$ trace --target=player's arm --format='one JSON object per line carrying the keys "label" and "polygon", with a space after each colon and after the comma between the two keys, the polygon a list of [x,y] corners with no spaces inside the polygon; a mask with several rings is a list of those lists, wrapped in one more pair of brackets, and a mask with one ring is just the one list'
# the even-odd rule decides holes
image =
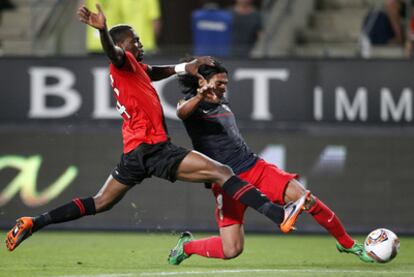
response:
{"label": "player's arm", "polygon": [[190,62],[178,64],[174,66],[148,66],[147,73],[152,81],[156,81],[164,79],[169,77],[175,74],[184,74],[188,73],[196,76],[200,79],[204,79],[198,72],[198,68],[202,65],[207,65],[214,66],[214,60],[209,56],[204,56],[202,57],[198,57]]}
{"label": "player's arm", "polygon": [[191,98],[187,100],[182,99],[178,102],[177,107],[177,111],[176,113],[178,117],[182,120],[184,120],[190,116],[197,108],[203,99],[207,98],[208,94],[211,93],[211,87],[206,85],[205,85],[198,89],[197,90],[197,94]]}
{"label": "player's arm", "polygon": [[149,66],[148,64],[147,73],[148,75],[152,81],[158,81],[169,77],[177,73],[174,66]]}
{"label": "player's arm", "polygon": [[104,51],[110,60],[112,64],[113,64],[117,67],[121,67],[124,63],[125,59],[125,52],[119,47],[115,45],[112,39],[109,34],[106,23],[106,19],[101,7],[97,2],[96,7],[99,13],[93,13],[84,5],[79,8],[77,13],[80,21],[98,30],[99,30],[101,43]]}

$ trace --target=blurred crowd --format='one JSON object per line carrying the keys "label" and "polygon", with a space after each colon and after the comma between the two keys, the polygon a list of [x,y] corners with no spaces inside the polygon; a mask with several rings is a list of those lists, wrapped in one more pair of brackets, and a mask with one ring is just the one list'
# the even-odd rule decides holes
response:
{"label": "blurred crowd", "polygon": [[[260,14],[252,0],[235,0],[233,5],[227,8],[223,8],[218,5],[216,1],[205,1],[203,6],[200,9],[194,10],[191,17],[193,45],[193,54],[198,55],[203,55],[207,54],[217,56],[225,57],[229,56],[248,57],[260,34],[262,27],[262,22]],[[159,49],[158,44],[162,27],[162,21],[159,0],[143,0],[139,1],[131,0],[119,0],[115,1],[107,0],[100,0],[101,5],[106,14],[108,26],[112,26],[124,23],[130,24],[137,31],[145,51],[147,55],[157,54]],[[99,38],[99,33],[95,30],[91,28],[87,28],[87,49],[89,53],[102,53]],[[88,8],[95,9],[96,0],[87,0],[86,4]]]}
{"label": "blurred crowd", "polygon": [[[203,0],[201,8],[193,10],[191,15],[192,49],[194,55],[203,55],[207,54],[222,57],[249,57],[263,30],[263,19],[259,9],[260,2],[252,0],[236,0],[226,3],[232,3],[226,6],[218,1],[210,0]],[[412,0],[381,0],[381,3],[367,13],[363,20],[361,33],[368,42],[370,47],[383,46],[389,46],[404,47],[406,57],[411,57],[413,52],[414,26]],[[124,23],[130,24],[137,30],[147,55],[159,53],[159,43],[162,26],[162,18],[159,0],[143,0],[139,1],[129,0],[119,0],[115,1],[105,0],[99,0],[106,12],[109,26]],[[99,38],[99,34],[94,30],[88,27],[87,34],[87,49],[89,53],[101,53]],[[96,0],[86,0],[87,6],[93,9]]]}
{"label": "blurred crowd", "polygon": [[234,5],[226,9],[220,9],[216,3],[207,1],[201,9],[197,10],[192,13],[192,24],[194,55],[203,55],[208,54],[216,56],[248,57],[252,50],[261,33],[262,27],[262,20],[260,12],[257,9],[252,0],[235,0]]}
{"label": "blurred crowd", "polygon": [[[91,10],[96,10],[95,3],[99,1],[107,17],[108,27],[123,23],[130,24],[137,31],[144,48],[146,55],[188,53],[195,55],[211,55],[221,57],[231,57],[242,58],[251,57],[252,52],[264,56],[269,54],[262,49],[274,49],[279,46],[275,41],[287,41],[286,51],[281,55],[293,55],[302,53],[294,50],[303,46],[303,40],[309,46],[318,45],[322,48],[338,48],[338,44],[328,45],[323,41],[310,41],[299,38],[307,29],[324,37],[323,31],[331,27],[329,21],[319,29],[313,29],[315,15],[337,15],[332,7],[337,5],[352,9],[354,4],[339,0],[336,4],[321,0],[315,0],[308,14],[302,14],[293,6],[294,1],[285,1],[287,9],[281,13],[287,13],[281,20],[269,20],[270,16],[269,10],[276,10],[281,0],[198,0],[193,1],[127,0],[79,0],[79,4],[84,2]],[[358,24],[351,25],[352,30],[346,29],[347,49],[356,48],[346,52],[348,57],[357,56],[359,52],[365,58],[364,52],[377,48],[397,49],[400,57],[404,48],[405,57],[413,57],[414,25],[413,12],[414,0],[387,0],[365,1],[361,0],[360,5],[363,12],[349,20],[359,20]],[[25,49],[32,49],[32,54],[36,54],[33,40],[38,39],[31,34],[33,30],[32,20],[26,18],[6,24],[10,20],[26,14],[17,12],[21,6],[32,8],[42,2],[46,5],[52,6],[58,3],[64,6],[65,1],[51,0],[18,1],[12,0],[0,0],[0,50],[5,49],[4,54],[24,53]],[[64,32],[68,34],[84,31],[69,20],[78,21],[69,15],[64,27],[73,28],[74,32],[52,27],[43,29],[57,32],[44,35],[43,39],[47,42],[53,35],[55,40],[55,48],[46,49],[41,53],[65,54],[65,51],[57,48],[74,40],[68,37],[64,42],[58,41]],[[74,44],[75,53],[102,53],[98,32],[91,28],[86,28],[86,43],[80,42],[81,46],[85,45],[84,49]],[[305,19],[300,27],[294,25],[289,31],[295,38],[291,41],[284,36],[279,36],[275,29],[286,30],[279,27],[286,22],[295,22],[286,19],[295,13]],[[20,51],[16,51],[23,41],[30,45]],[[370,6],[374,7],[364,15],[360,33],[360,21],[364,13]],[[357,43],[357,35],[361,33],[359,46]],[[6,41],[11,42],[8,49],[4,46]],[[330,31],[340,36],[333,27]],[[347,33],[353,33],[352,37],[347,39]],[[11,11],[16,11],[16,16],[11,16]],[[321,6],[328,6],[326,10],[321,10]],[[330,51],[326,51],[323,55],[329,56]],[[75,13],[62,8],[72,15]],[[344,22],[344,26],[350,25]]]}
{"label": "blurred crowd", "polygon": [[413,9],[414,1],[412,0],[384,0],[381,9],[374,9],[368,12],[364,19],[362,29],[362,34],[368,38],[372,46],[396,46],[403,47],[407,57],[413,57],[414,25]]}
{"label": "blurred crowd", "polygon": [[[138,31],[141,41],[145,46],[145,51],[149,54],[157,52],[157,40],[159,37],[161,29],[161,16],[159,2],[158,0],[142,0],[138,1],[134,0],[100,0],[99,2],[106,15],[108,26],[113,26],[119,24],[128,24]],[[101,53],[102,49],[99,37],[99,32],[92,28],[87,28],[87,37],[86,41],[88,53]],[[96,0],[86,0],[86,5],[89,9],[96,10],[95,6]]]}

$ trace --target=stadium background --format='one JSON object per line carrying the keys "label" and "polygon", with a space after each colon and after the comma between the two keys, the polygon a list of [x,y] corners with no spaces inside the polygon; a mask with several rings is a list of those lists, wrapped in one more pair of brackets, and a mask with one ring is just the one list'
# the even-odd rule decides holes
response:
{"label": "stadium background", "polygon": [[[334,209],[350,232],[365,233],[379,226],[389,228],[400,234],[414,234],[414,223],[410,214],[414,207],[410,198],[413,194],[414,137],[412,111],[414,82],[410,73],[414,70],[412,60],[400,58],[375,58],[367,60],[354,57],[301,57],[289,55],[281,57],[263,57],[256,59],[221,58],[230,71],[229,97],[243,135],[253,150],[286,170],[299,173],[304,183]],[[121,122],[115,110],[107,77],[107,66],[105,57],[82,55],[81,39],[71,31],[60,38],[66,46],[60,48],[52,43],[51,56],[39,57],[35,46],[21,56],[5,55],[0,58],[0,101],[2,107],[0,117],[0,228],[8,229],[19,215],[41,213],[78,196],[86,196],[96,193],[118,160],[122,150],[120,128]],[[173,184],[153,178],[135,188],[109,213],[51,227],[61,229],[136,230],[155,230],[166,231],[187,229],[209,231],[216,230],[213,214],[215,198],[200,184],[177,183]],[[175,32],[176,28],[189,28],[181,15],[175,24],[164,24],[161,46],[165,50],[162,54],[146,59],[148,64],[172,64],[189,49],[190,32]],[[174,142],[180,145],[191,147],[183,126],[174,116],[173,111],[180,94],[175,79],[156,84],[163,101],[169,129]],[[274,225],[253,212],[248,212],[246,229],[259,232],[273,232]],[[323,232],[309,217],[302,217],[298,223],[299,232]],[[172,1],[161,1],[164,20],[171,22]],[[201,6],[198,1],[190,1],[194,6],[186,4],[183,14]],[[77,31],[82,25],[70,21]],[[46,5],[54,1],[39,1]]]}

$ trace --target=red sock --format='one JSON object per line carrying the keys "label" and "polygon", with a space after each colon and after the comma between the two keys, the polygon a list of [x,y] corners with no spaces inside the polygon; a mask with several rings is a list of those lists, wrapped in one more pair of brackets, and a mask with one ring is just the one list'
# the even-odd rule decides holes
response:
{"label": "red sock", "polygon": [[211,237],[203,239],[191,241],[185,244],[184,245],[184,252],[188,255],[195,254],[206,257],[211,258],[219,258],[224,259],[223,247],[222,246],[222,241],[220,237],[214,236],[216,237]]}
{"label": "red sock", "polygon": [[316,202],[308,211],[320,225],[324,227],[330,234],[336,238],[336,239],[343,247],[348,248],[352,247],[355,241],[349,236],[338,217],[336,216],[334,212],[327,207],[322,201],[315,197]]}

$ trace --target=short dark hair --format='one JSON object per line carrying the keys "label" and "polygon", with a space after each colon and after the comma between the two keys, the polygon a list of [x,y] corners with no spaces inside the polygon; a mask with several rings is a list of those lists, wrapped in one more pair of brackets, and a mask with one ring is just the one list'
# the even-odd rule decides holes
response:
{"label": "short dark hair", "polygon": [[[178,75],[178,81],[182,89],[182,93],[187,94],[191,94],[195,95],[199,86],[198,79],[196,76],[190,74]],[[199,68],[198,73],[204,77],[208,81],[215,75],[221,73],[228,73],[227,69],[226,69],[221,62],[216,59],[212,59],[214,60],[214,66],[205,65],[201,65]],[[189,56],[181,59],[180,62],[189,62],[195,59],[195,57]]]}
{"label": "short dark hair", "polygon": [[109,33],[111,37],[115,44],[116,44],[123,41],[125,38],[126,32],[129,31],[133,30],[133,29],[130,25],[124,24],[120,24],[112,27],[109,31]]}

